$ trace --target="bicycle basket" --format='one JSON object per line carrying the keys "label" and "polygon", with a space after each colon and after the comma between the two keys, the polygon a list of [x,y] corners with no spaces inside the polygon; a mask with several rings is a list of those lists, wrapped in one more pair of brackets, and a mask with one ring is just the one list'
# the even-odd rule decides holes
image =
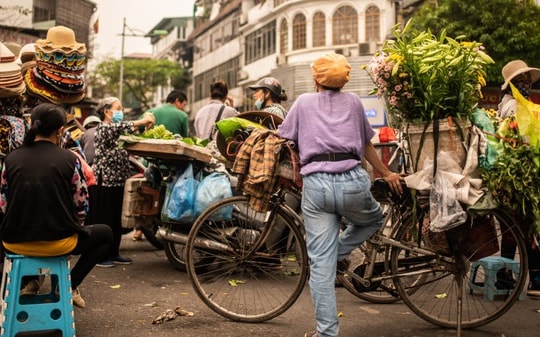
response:
{"label": "bicycle basket", "polygon": [[[228,137],[227,139],[220,133],[217,135],[216,144],[219,151],[227,160],[234,162],[237,153],[245,139],[249,134],[242,132],[244,130],[236,130],[233,137]],[[248,120],[259,124],[269,129],[273,130],[277,129],[278,125],[282,123],[283,119],[280,117],[271,113],[263,111],[249,111],[236,115],[235,117],[247,119]]]}

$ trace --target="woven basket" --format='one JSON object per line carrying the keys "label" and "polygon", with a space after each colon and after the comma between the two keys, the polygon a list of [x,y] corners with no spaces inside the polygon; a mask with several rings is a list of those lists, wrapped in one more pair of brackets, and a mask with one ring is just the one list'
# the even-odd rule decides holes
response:
{"label": "woven basket", "polygon": [[423,239],[427,247],[437,253],[445,255],[451,255],[451,251],[449,241],[446,232],[434,232],[430,230],[430,219],[427,215],[424,219],[422,226],[422,233]]}

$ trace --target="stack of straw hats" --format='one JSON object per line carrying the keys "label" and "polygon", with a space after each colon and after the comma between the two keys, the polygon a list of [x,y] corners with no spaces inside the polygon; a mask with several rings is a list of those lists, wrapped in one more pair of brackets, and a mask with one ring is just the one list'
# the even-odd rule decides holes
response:
{"label": "stack of straw hats", "polygon": [[0,98],[16,96],[23,94],[25,90],[25,87],[20,67],[16,61],[16,57],[10,49],[4,44],[0,42]]}
{"label": "stack of straw hats", "polygon": [[74,32],[69,28],[62,26],[57,26],[49,29],[46,38],[37,40],[34,45],[35,51],[35,66],[30,66],[24,75],[24,80],[26,84],[28,93],[39,97],[56,104],[74,104],[83,100],[86,94],[86,87],[84,79],[84,73],[86,65],[86,47],[84,43],[80,43],[76,41]]}

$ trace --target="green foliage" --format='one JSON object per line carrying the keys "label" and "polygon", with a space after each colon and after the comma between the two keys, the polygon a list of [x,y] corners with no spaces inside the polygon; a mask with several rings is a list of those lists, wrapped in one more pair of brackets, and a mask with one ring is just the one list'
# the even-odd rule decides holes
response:
{"label": "green foliage", "polygon": [[[130,95],[141,104],[143,111],[151,108],[150,104],[153,98],[153,93],[161,86],[173,85],[176,88],[182,88],[188,85],[188,79],[185,74],[186,73],[180,64],[169,60],[143,59],[124,59],[124,72],[123,95],[126,96]],[[97,65],[89,80],[93,86],[106,95],[116,95],[119,89],[120,67],[120,60],[110,59]]]}
{"label": "green foliage", "polygon": [[504,82],[500,71],[506,63],[512,60],[521,59],[533,66],[540,66],[540,8],[531,0],[476,0],[472,1],[454,0],[440,0],[438,1],[427,1],[414,16],[414,29],[422,31],[429,28],[433,33],[438,34],[445,29],[448,36],[457,36],[464,35],[467,40],[480,42],[486,48],[486,52],[494,59],[495,64],[485,66],[488,84],[498,86]]}
{"label": "green foliage", "polygon": [[522,216],[526,216],[533,219],[534,229],[540,234],[540,196],[538,188],[540,185],[540,169],[536,160],[539,155],[534,148],[522,143],[506,143],[500,154],[494,168],[488,171],[485,170],[481,172],[481,177],[497,201],[507,209],[511,210]]}
{"label": "green foliage", "polygon": [[141,134],[141,137],[145,138],[154,139],[159,139],[170,140],[174,139],[174,135],[168,130],[164,127],[166,126],[160,124],[160,125],[155,126]]}

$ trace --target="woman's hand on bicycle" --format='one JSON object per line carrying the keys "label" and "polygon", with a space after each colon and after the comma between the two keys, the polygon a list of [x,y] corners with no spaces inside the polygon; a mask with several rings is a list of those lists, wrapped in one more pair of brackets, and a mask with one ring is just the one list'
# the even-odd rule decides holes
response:
{"label": "woman's hand on bicycle", "polygon": [[403,190],[401,182],[404,178],[398,173],[393,172],[389,171],[388,174],[384,175],[383,178],[387,183],[393,193],[400,195],[404,194],[403,193]]}

